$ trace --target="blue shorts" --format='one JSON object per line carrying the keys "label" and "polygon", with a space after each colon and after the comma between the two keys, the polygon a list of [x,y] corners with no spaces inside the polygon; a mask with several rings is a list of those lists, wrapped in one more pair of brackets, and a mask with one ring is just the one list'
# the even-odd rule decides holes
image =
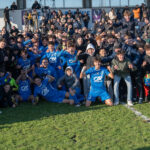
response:
{"label": "blue shorts", "polygon": [[106,100],[111,99],[111,98],[107,92],[108,91],[90,91],[88,95],[87,100],[94,102],[95,102],[96,98],[99,97],[100,97],[101,101],[105,101]]}
{"label": "blue shorts", "polygon": [[20,95],[23,101],[24,102],[28,101],[28,100],[30,96],[29,94],[27,95]]}
{"label": "blue shorts", "polygon": [[49,100],[49,101],[57,103],[62,103],[65,98],[66,92],[67,91],[56,91],[58,92],[54,95],[56,96],[51,97]]}

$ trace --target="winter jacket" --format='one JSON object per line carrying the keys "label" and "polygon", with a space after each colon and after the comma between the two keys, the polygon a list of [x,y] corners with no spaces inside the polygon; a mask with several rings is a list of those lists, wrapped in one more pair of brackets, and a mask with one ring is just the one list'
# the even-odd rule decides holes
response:
{"label": "winter jacket", "polygon": [[64,85],[67,90],[70,88],[72,89],[72,90],[76,88],[80,88],[79,80],[77,78],[75,74],[73,74],[70,76],[69,76],[66,74],[58,80],[57,85]]}
{"label": "winter jacket", "polygon": [[126,57],[135,65],[137,65],[139,61],[140,57],[140,55],[138,51],[135,51],[137,50],[132,47],[126,44],[124,44],[123,43],[122,48],[125,52]]}
{"label": "winter jacket", "polygon": [[[130,70],[128,66],[128,65],[132,63],[128,60],[130,59],[124,58],[124,61],[119,61],[118,58],[114,58],[112,61],[112,70],[115,76],[116,75],[121,77],[125,77],[129,75],[130,75]],[[116,71],[114,68],[114,67],[116,64],[118,68]],[[135,70],[135,69],[136,68],[132,69]]]}

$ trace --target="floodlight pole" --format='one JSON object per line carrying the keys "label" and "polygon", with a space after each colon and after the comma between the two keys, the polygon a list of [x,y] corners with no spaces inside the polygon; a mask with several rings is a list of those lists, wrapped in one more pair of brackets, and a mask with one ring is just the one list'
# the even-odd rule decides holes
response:
{"label": "floodlight pole", "polygon": [[63,8],[65,8],[65,0],[63,0]]}
{"label": "floodlight pole", "polygon": [[46,6],[46,0],[44,0],[44,6]]}
{"label": "floodlight pole", "polygon": [[101,7],[103,7],[103,0],[101,0]]}
{"label": "floodlight pole", "polygon": [[111,0],[109,0],[109,5],[111,8]]}

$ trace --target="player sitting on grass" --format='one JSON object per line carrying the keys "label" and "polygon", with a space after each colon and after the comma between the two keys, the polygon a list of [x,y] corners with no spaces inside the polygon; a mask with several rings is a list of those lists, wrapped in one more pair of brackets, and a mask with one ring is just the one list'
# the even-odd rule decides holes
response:
{"label": "player sitting on grass", "polygon": [[34,89],[34,95],[35,99],[38,99],[38,95],[42,96],[42,97],[48,101],[58,103],[70,103],[68,104],[72,105],[74,104],[74,100],[68,99],[70,94],[69,93],[64,91],[60,91],[54,88],[51,84],[52,80],[53,82],[53,76],[52,78],[49,74],[45,79],[42,80],[39,76],[35,76],[34,78],[34,82],[36,85]]}
{"label": "player sitting on grass", "polygon": [[85,74],[83,73],[81,73],[81,77],[86,74],[87,76],[89,73],[90,77],[91,83],[90,91],[88,95],[88,97],[86,101],[86,107],[90,106],[91,104],[91,102],[95,102],[96,98],[99,97],[100,97],[102,102],[105,102],[106,105],[112,106],[113,104],[113,103],[109,95],[106,90],[106,88],[104,84],[105,77],[108,76],[113,79],[113,75],[111,71],[110,73],[105,67],[101,67],[100,64],[101,62],[99,58],[95,57],[94,60],[94,66],[96,67],[92,67],[85,72]]}
{"label": "player sitting on grass", "polygon": [[[75,104],[80,104],[79,103],[80,101],[84,99],[84,98],[81,94],[80,85],[79,81],[75,74],[74,72],[73,74],[73,70],[72,67],[67,67],[65,70],[65,75],[58,80],[57,84],[59,89],[60,89],[64,88],[65,90],[70,92],[71,95],[69,95],[73,97],[71,98],[75,100]],[[78,106],[80,105],[76,105]]]}

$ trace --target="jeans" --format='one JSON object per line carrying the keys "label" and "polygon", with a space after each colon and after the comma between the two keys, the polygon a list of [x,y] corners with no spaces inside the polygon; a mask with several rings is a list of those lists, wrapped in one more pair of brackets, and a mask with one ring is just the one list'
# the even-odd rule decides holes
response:
{"label": "jeans", "polygon": [[112,80],[107,80],[106,78],[105,83],[105,84],[107,88],[107,90],[112,100],[113,100],[113,93]]}
{"label": "jeans", "polygon": [[[121,78],[120,76],[115,75],[114,78],[114,89],[115,103],[118,102],[119,102],[119,85]],[[129,76],[127,76],[123,78],[125,81],[127,85],[127,101],[132,101],[132,86],[131,77]]]}

